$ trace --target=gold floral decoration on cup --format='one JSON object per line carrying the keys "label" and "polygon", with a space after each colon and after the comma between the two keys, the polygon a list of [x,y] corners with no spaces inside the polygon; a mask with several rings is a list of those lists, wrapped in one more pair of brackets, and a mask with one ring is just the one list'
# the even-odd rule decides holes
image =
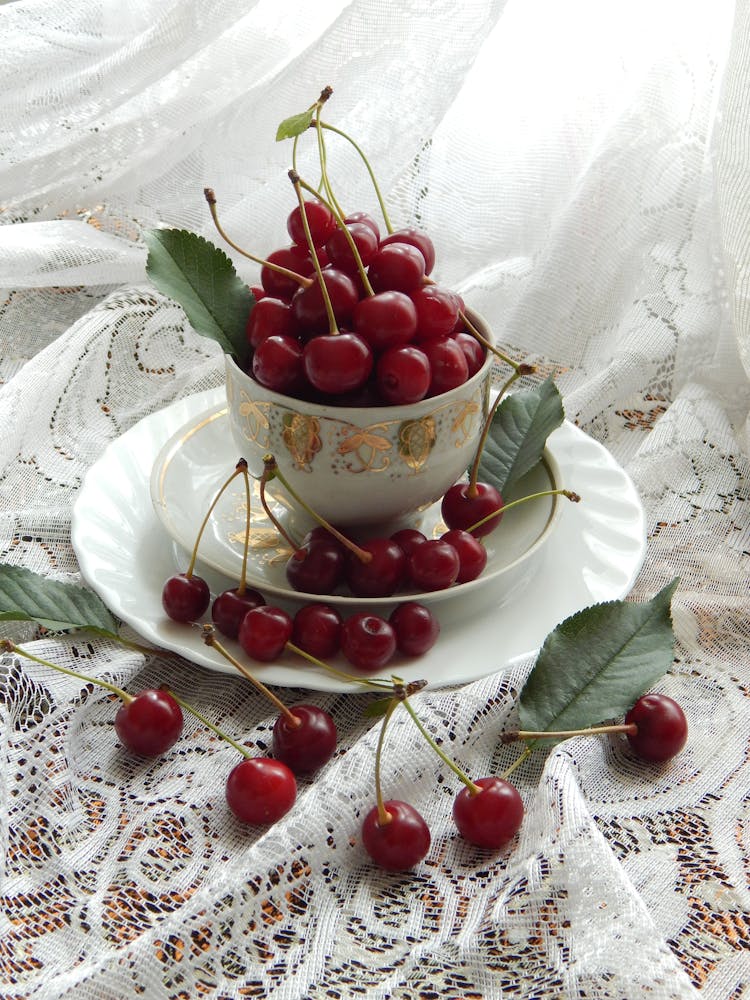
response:
{"label": "gold floral decoration on cup", "polygon": [[413,472],[419,472],[427,460],[436,440],[436,423],[434,417],[428,415],[421,418],[405,421],[399,426],[398,437],[398,452],[405,463]]}
{"label": "gold floral decoration on cup", "polygon": [[339,455],[354,455],[360,463],[359,467],[349,466],[349,471],[356,472],[374,472],[383,471],[390,465],[390,458],[387,453],[392,449],[391,443],[383,433],[377,434],[376,430],[387,432],[387,424],[377,424],[363,428],[349,427],[345,432],[345,436],[338,446],[337,451]]}
{"label": "gold floral decoration on cup", "polygon": [[287,412],[283,418],[283,424],[282,439],[297,468],[308,470],[316,454],[321,450],[322,444],[320,433],[320,421],[317,417],[294,412]]}

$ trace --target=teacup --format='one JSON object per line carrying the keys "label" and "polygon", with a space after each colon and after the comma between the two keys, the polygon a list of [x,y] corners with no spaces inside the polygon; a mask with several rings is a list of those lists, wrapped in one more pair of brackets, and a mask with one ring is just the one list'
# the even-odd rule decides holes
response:
{"label": "teacup", "polygon": [[[450,391],[412,404],[374,407],[324,405],[289,397],[265,388],[240,369],[230,357],[226,357],[226,385],[229,419],[233,440],[255,478],[262,474],[265,456],[273,454],[280,472],[302,499],[323,518],[338,526],[375,526],[404,520],[438,500],[472,463],[488,409],[493,355],[489,351],[481,369],[464,384]],[[492,339],[486,323],[476,314],[468,313],[472,322],[487,341]],[[283,488],[272,483],[268,488],[283,495]]]}

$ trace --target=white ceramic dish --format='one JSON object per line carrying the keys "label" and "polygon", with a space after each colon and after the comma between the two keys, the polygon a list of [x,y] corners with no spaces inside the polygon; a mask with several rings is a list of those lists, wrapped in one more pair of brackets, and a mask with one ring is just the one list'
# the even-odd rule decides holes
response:
{"label": "white ceramic dish", "polygon": [[[208,409],[191,419],[168,440],[155,459],[150,480],[151,496],[155,511],[168,535],[185,550],[184,565],[188,562],[200,526],[222,484],[232,472],[240,456],[233,452],[225,405]],[[447,590],[425,593],[409,592],[408,597],[430,605],[502,582],[508,591],[529,581],[541,563],[544,547],[553,531],[565,500],[548,496],[509,510],[498,527],[485,540],[489,561],[482,575],[474,581]],[[246,494],[243,480],[238,476],[219,499],[207,523],[199,547],[198,560],[236,583],[240,578],[246,528]],[[286,581],[285,566],[292,550],[280,537],[262,507],[257,480],[252,480],[250,541],[246,581],[262,593],[292,600],[321,600],[318,595],[295,592]],[[554,479],[560,485],[561,474],[551,453],[546,454],[546,463],[527,474],[507,500],[552,488]],[[429,537],[436,537],[446,529],[441,519],[439,502],[391,527],[406,525],[417,527]],[[347,608],[362,605],[363,601],[343,593],[325,597],[326,602]],[[279,499],[266,498],[275,516],[284,523],[288,512]],[[313,527],[313,520],[298,514],[294,521],[297,541],[303,536],[299,529]],[[368,599],[365,604],[372,609],[395,603],[392,598]]]}
{"label": "white ceramic dish", "polygon": [[[638,495],[628,476],[604,447],[567,422],[550,436],[548,445],[566,485],[583,495],[582,504],[561,503],[560,518],[546,546],[532,586],[506,592],[491,584],[445,601],[438,607],[442,630],[438,643],[424,658],[392,662],[387,669],[409,680],[426,678],[432,687],[461,684],[504,668],[513,659],[538,649],[548,632],[567,616],[590,604],[626,596],[645,557],[645,517]],[[108,447],[86,476],[73,511],[72,540],[84,578],[116,615],[153,644],[174,651],[205,667],[230,673],[232,668],[202,641],[196,630],[168,621],[161,608],[161,590],[166,577],[185,568],[183,551],[165,531],[151,503],[149,484],[154,463],[166,440],[200,414],[223,405],[223,388],[184,399],[138,423]],[[254,667],[257,675],[269,684],[332,691],[356,691],[360,689],[289,655],[272,664]],[[224,576],[208,568],[204,574],[215,593],[229,585]]]}

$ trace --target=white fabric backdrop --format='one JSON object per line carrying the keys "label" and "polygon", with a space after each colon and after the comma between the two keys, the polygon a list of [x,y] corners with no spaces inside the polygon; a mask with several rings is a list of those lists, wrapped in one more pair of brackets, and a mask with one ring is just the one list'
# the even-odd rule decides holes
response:
{"label": "white fabric backdrop", "polygon": [[[659,688],[678,697],[692,722],[690,746],[669,766],[655,773],[609,742],[569,741],[516,772],[528,812],[517,846],[499,856],[478,854],[454,837],[448,812],[456,786],[406,721],[394,724],[384,780],[390,796],[408,796],[432,825],[433,849],[413,876],[388,876],[369,865],[357,841],[358,815],[372,804],[373,733],[362,719],[360,697],[311,696],[335,715],[342,736],[339,755],[302,793],[290,816],[262,835],[238,828],[223,806],[223,778],[235,755],[196,724],[164,760],[148,766],[127,760],[111,739],[112,700],[95,688],[4,658],[0,971],[8,998],[326,997],[489,998],[750,996],[748,749],[750,300],[748,164],[749,10],[745,1],[601,3],[586,0],[272,2],[27,2],[1,7],[0,168],[0,504],[2,560],[64,579],[78,579],[69,535],[71,506],[86,470],[109,442],[143,416],[188,393],[221,384],[221,356],[145,281],[142,230],[163,223],[213,235],[201,190],[214,186],[227,230],[261,254],[285,242],[290,146],[272,142],[277,123],[334,86],[328,118],[355,134],[372,157],[395,220],[422,224],[436,239],[439,274],[487,317],[507,348],[557,374],[569,416],[608,446],[633,477],[648,510],[649,552],[632,597],[645,600],[676,574],[676,663]],[[272,713],[241,681],[162,659],[149,661],[103,642],[37,640],[34,652],[137,688],[166,681],[234,735],[267,742]],[[423,720],[475,774],[503,769],[514,756],[496,745],[531,661],[454,692],[425,693],[417,699]],[[348,148],[331,146],[336,188],[346,206],[374,209],[374,200]],[[3,634],[27,638],[30,630],[5,624]]]}

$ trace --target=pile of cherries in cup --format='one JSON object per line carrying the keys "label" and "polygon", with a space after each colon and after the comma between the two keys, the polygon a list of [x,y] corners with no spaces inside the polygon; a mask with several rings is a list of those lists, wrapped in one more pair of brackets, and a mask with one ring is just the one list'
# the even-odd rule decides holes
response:
{"label": "pile of cherries in cup", "polygon": [[[252,354],[250,372],[264,387],[291,396],[319,402],[357,406],[412,404],[460,386],[482,368],[486,350],[465,327],[462,297],[431,281],[436,252],[428,234],[409,227],[382,236],[378,224],[367,212],[345,215],[343,229],[329,207],[320,200],[306,200],[304,226],[301,206],[294,208],[286,222],[292,245],[275,250],[266,257],[260,274],[261,286],[252,289],[256,302],[246,327]],[[334,327],[317,274],[318,265],[335,320]]]}

